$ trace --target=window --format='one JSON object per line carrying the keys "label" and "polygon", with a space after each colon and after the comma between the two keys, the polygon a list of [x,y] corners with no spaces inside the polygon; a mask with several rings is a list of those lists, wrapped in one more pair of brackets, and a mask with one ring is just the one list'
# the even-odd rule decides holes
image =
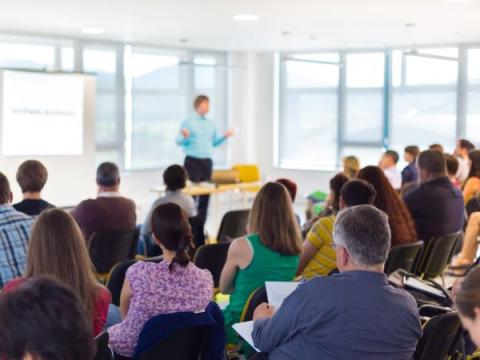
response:
{"label": "window", "polygon": [[53,45],[33,44],[6,42],[0,42],[0,67],[25,69],[44,70],[53,70],[55,63],[55,48]]}
{"label": "window", "polygon": [[479,145],[480,145],[480,49],[470,49],[468,52],[468,73],[467,75],[468,79],[467,102],[467,113],[465,133],[467,138]]}

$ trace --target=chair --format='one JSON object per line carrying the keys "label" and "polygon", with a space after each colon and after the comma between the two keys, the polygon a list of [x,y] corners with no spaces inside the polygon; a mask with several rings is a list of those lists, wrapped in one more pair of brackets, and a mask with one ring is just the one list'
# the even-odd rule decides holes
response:
{"label": "chair", "polygon": [[247,226],[248,218],[251,211],[247,209],[245,210],[236,210],[227,212],[222,218],[217,237],[217,240],[219,243],[240,237],[245,235]]}
{"label": "chair", "polygon": [[395,246],[390,249],[385,266],[384,271],[387,275],[391,273],[398,269],[402,269],[408,272],[411,272],[415,261],[423,246],[423,241],[413,243]]}
{"label": "chair", "polygon": [[96,232],[92,234],[88,241],[88,248],[91,260],[96,270],[100,277],[104,277],[108,274],[115,264],[129,259],[133,259],[135,255],[137,242],[139,237],[139,229],[132,229],[130,230],[109,231],[101,232]]}
{"label": "chair", "polygon": [[232,167],[233,170],[238,172],[238,175],[240,182],[256,182],[261,180],[260,172],[258,166],[253,164],[237,164],[233,166]]}
{"label": "chair", "polygon": [[214,283],[214,287],[218,289],[220,278],[221,272],[225,264],[230,243],[220,243],[218,244],[212,244],[204,245],[200,246],[197,250],[193,261],[196,266],[200,268],[209,270],[213,277]]}
{"label": "chair", "polygon": [[431,238],[426,244],[416,260],[412,272],[424,279],[434,278],[438,276],[442,276],[445,269],[452,259],[454,250],[460,234],[457,233]]}
{"label": "chair", "polygon": [[253,320],[253,314],[255,310],[260,304],[269,302],[268,300],[265,286],[262,286],[251,293],[244,307],[242,314],[240,318],[240,322],[250,321]]}
{"label": "chair", "polygon": [[107,331],[105,331],[96,336],[94,340],[96,345],[96,353],[94,359],[95,360],[114,360],[114,357],[112,352],[108,344],[109,344],[109,336]]}
{"label": "chair", "polygon": [[455,311],[435,316],[428,320],[423,329],[423,334],[418,343],[414,356],[415,360],[436,360],[445,359],[455,353],[456,347],[461,337],[462,331],[460,319]]}

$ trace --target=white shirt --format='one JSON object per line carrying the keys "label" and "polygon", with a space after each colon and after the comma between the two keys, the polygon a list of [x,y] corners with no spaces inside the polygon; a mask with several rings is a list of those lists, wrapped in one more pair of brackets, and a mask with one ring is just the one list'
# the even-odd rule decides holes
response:
{"label": "white shirt", "polygon": [[401,173],[397,168],[396,166],[392,166],[383,170],[390,183],[394,189],[400,189],[402,184],[402,180]]}
{"label": "white shirt", "polygon": [[459,165],[456,176],[458,180],[462,183],[468,178],[469,170],[470,172],[469,165],[469,158],[465,159],[461,157],[457,157],[459,164]]}

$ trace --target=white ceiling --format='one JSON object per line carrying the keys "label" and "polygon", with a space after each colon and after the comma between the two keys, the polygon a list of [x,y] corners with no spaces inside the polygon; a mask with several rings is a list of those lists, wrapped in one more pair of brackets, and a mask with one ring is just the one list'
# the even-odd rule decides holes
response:
{"label": "white ceiling", "polygon": [[[480,42],[480,2],[452,3],[445,0],[170,0],[0,0],[0,30],[23,31],[84,37],[80,30],[85,27],[102,27],[106,30],[105,34],[93,36],[89,38],[140,42],[156,44],[227,50],[287,50],[335,48],[399,46],[398,45]],[[257,23],[239,23],[232,20],[232,15],[241,13],[257,14],[260,18]],[[407,29],[405,23],[416,23],[415,27]],[[182,38],[188,39],[186,46],[179,43]],[[287,31],[290,35],[281,35]]]}

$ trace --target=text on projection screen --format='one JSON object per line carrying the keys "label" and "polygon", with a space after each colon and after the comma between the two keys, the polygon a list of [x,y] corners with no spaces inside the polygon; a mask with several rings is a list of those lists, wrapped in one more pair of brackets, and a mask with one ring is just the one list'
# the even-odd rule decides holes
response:
{"label": "text on projection screen", "polygon": [[2,152],[4,156],[69,155],[80,155],[83,151],[83,80],[80,76],[60,74],[52,74],[5,71],[3,78],[3,105]]}

